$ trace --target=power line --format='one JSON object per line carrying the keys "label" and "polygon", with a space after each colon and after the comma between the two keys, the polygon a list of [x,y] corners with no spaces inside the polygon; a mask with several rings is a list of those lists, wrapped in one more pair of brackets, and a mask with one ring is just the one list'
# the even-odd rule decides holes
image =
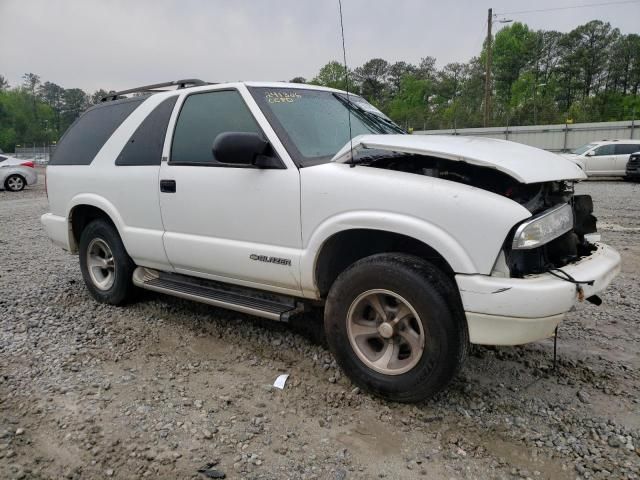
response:
{"label": "power line", "polygon": [[504,12],[497,13],[494,15],[510,15],[531,13],[535,13],[553,11],[581,8],[613,5],[638,3],[640,0],[621,0],[623,1],[606,2],[600,3],[584,4],[571,6],[561,7],[556,7],[544,9]]}

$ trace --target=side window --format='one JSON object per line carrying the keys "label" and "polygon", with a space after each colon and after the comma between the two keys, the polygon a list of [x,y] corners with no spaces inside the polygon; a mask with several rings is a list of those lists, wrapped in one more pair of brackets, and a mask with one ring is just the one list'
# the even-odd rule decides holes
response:
{"label": "side window", "polygon": [[618,155],[627,155],[640,151],[640,144],[616,144],[615,147],[615,154]]}
{"label": "side window", "polygon": [[603,145],[595,149],[594,154],[595,152],[595,156],[613,155],[614,154],[615,146],[614,144],[610,144],[606,145]]}
{"label": "side window", "polygon": [[88,110],[72,124],[60,140],[48,165],[89,165],[97,154],[113,133],[132,112],[144,101],[147,97],[135,97],[130,99],[103,103]]}
{"label": "side window", "polygon": [[177,95],[164,100],[146,117],[131,137],[117,158],[115,164],[121,166],[137,166],[160,165],[166,132],[170,116],[177,99]]}
{"label": "side window", "polygon": [[182,107],[174,132],[170,163],[177,164],[216,164],[212,154],[212,146],[215,139],[220,133],[229,132],[237,132],[262,133],[256,121],[239,93],[235,90],[193,94],[187,97]]}
{"label": "side window", "polygon": [[6,161],[5,160],[9,157],[3,157],[5,156],[0,155],[0,162]]}

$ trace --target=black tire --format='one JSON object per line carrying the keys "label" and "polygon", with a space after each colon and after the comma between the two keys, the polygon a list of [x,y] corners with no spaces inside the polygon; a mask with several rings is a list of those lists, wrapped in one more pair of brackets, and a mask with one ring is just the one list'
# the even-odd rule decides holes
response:
{"label": "black tire", "polygon": [[[466,358],[468,347],[468,331],[458,291],[453,281],[434,265],[415,256],[399,253],[373,255],[357,262],[341,273],[332,286],[327,299],[325,310],[325,331],[330,349],[345,374],[358,386],[380,397],[397,402],[416,402],[430,398],[444,387],[457,373]],[[421,324],[424,335],[424,348],[415,357],[420,359],[408,371],[395,374],[385,374],[375,370],[361,359],[351,343],[348,330],[349,315],[352,304],[368,292],[381,289],[392,292],[408,302],[419,318],[410,321]],[[399,346],[398,341],[394,335],[389,342]]]}
{"label": "black tire", "polygon": [[[13,174],[8,176],[5,180],[4,185],[5,190],[13,192],[17,192],[21,191],[25,188],[26,184],[26,179],[22,176],[18,174]],[[16,187],[16,183],[19,185]]]}
{"label": "black tire", "polygon": [[[90,222],[83,230],[80,236],[79,252],[81,272],[86,286],[92,296],[99,302],[115,305],[120,305],[132,300],[136,291],[132,281],[132,276],[136,266],[127,253],[120,237],[116,229],[109,221],[102,219],[97,219]],[[89,271],[89,248],[93,249],[95,244],[102,246],[107,245],[113,259],[113,280],[100,287],[95,278],[96,274]],[[107,271],[106,267],[103,272]]]}

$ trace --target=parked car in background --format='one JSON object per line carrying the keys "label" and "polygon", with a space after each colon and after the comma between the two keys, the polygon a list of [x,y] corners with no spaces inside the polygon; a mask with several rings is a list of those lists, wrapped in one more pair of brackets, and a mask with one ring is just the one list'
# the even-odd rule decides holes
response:
{"label": "parked car in background", "polygon": [[586,173],[588,177],[601,176],[625,176],[626,172],[626,167],[630,154],[640,152],[640,140],[606,140],[590,143],[582,146],[567,154],[563,154],[562,156],[574,162]]}
{"label": "parked car in background", "polygon": [[2,154],[0,157],[0,188],[14,192],[22,191],[26,185],[32,185],[37,183],[37,171],[36,173],[34,162],[29,160],[20,159]]}
{"label": "parked car in background", "polygon": [[626,168],[626,172],[625,178],[629,180],[636,181],[640,181],[640,151],[631,155],[628,161]]}

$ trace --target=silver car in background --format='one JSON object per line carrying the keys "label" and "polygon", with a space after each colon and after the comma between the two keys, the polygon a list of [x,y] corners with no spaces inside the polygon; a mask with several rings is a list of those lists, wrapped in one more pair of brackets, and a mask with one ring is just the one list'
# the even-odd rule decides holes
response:
{"label": "silver car in background", "polygon": [[0,189],[4,189],[9,191],[16,192],[23,190],[26,185],[32,185],[37,183],[37,172],[33,161],[15,158],[4,154],[0,154]]}

